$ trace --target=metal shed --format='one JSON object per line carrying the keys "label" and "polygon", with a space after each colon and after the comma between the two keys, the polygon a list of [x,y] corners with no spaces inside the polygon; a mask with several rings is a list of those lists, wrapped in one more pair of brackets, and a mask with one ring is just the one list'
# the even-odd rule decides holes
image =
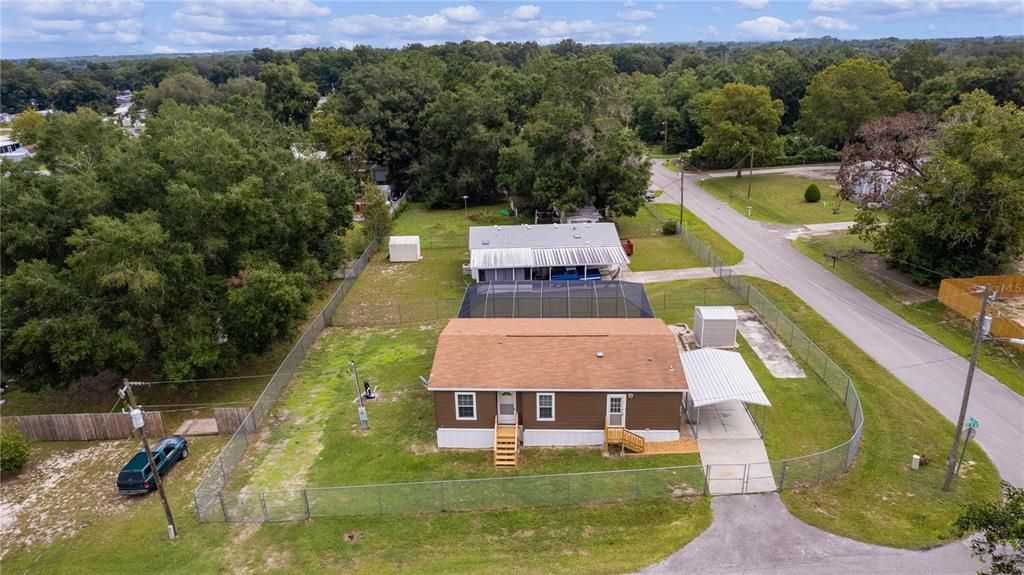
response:
{"label": "metal shed", "polygon": [[420,240],[419,236],[391,236],[389,242],[389,260],[392,262],[415,262],[421,260],[420,244]]}
{"label": "metal shed", "polygon": [[724,348],[736,348],[737,316],[735,308],[728,306],[695,306],[694,332],[697,342],[701,347]]}

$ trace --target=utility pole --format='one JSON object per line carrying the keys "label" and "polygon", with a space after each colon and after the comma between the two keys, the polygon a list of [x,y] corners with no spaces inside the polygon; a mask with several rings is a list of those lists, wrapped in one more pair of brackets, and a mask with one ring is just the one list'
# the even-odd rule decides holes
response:
{"label": "utility pole", "polygon": [[753,167],[754,161],[754,148],[755,147],[751,146],[750,157],[750,162],[748,184],[747,199],[749,200],[751,196],[752,174]]}
{"label": "utility pole", "polygon": [[678,163],[680,171],[679,183],[680,197],[680,227],[685,229],[684,212],[684,208],[685,188],[684,184],[685,174],[685,168],[682,154],[680,156],[679,163]]}
{"label": "utility pole", "polygon": [[954,476],[960,438],[964,425],[973,377],[975,370],[980,346],[985,335],[985,313],[987,309],[991,287],[986,285],[983,292],[983,297],[977,321],[977,329],[961,404],[956,430],[947,464],[947,469],[943,489],[947,491],[951,489]]}
{"label": "utility pole", "polygon": [[131,409],[131,416],[135,427],[139,432],[148,461],[153,473],[154,481],[162,503],[168,526],[168,536],[172,541],[176,536],[176,527],[170,507],[163,488],[163,483],[145,434],[145,424],[141,408],[136,404],[132,390],[132,383],[125,379],[123,387],[120,392],[122,399],[126,399]]}
{"label": "utility pole", "polygon": [[667,126],[668,122],[667,121],[663,121],[663,133],[664,137],[663,141],[663,145],[662,154],[667,153]]}

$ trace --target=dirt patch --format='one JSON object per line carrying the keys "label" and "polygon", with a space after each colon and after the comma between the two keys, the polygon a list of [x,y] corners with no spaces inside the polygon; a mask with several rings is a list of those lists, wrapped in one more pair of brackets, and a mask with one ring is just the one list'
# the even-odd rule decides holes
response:
{"label": "dirt patch", "polygon": [[1024,296],[1014,296],[1012,297],[1000,298],[996,304],[997,309],[1008,318],[1024,326]]}
{"label": "dirt patch", "polygon": [[894,292],[896,297],[905,305],[911,305],[936,298],[938,294],[937,288],[930,288],[914,285],[910,278],[898,270],[890,266],[881,258],[874,255],[866,254],[864,255],[854,256],[849,260],[863,269],[878,281]]}
{"label": "dirt patch", "polygon": [[42,459],[16,477],[5,480],[0,488],[0,547],[4,556],[13,549],[39,544],[46,544],[60,537],[71,537],[93,517],[120,513],[141,501],[119,495],[116,490],[115,477],[116,471],[138,448],[138,443],[130,440],[93,443],[84,448],[57,451]]}

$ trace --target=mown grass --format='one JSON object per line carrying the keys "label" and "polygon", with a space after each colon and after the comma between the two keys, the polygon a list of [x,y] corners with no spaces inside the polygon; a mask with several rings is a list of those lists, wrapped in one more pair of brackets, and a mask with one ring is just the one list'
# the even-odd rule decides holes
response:
{"label": "mown grass", "polygon": [[[849,221],[855,218],[855,206],[844,202],[838,214],[832,213],[831,200],[835,193],[835,184],[832,180],[806,178],[801,176],[781,174],[755,174],[738,178],[727,176],[706,179],[698,183],[702,188],[740,213],[746,216],[748,206],[752,208],[751,219],[780,224],[807,224]],[[811,183],[817,184],[821,192],[821,202],[809,203],[804,200],[804,192]],[[747,183],[751,183],[751,197],[747,198]]]}
{"label": "mown grass", "polygon": [[[854,248],[869,249],[868,244],[844,231],[832,234],[800,239],[794,242],[794,247],[863,292],[863,293],[924,332],[955,353],[963,357],[969,357],[973,344],[973,328],[971,322],[934,299],[913,303],[905,301],[908,288],[890,284],[876,274],[866,271],[861,259],[839,260],[833,268],[831,259],[826,259],[826,254],[845,253]],[[978,363],[980,368],[1020,394],[1024,393],[1024,350],[1015,346],[989,342],[981,348]]]}
{"label": "mown grass", "polygon": [[[851,436],[853,429],[841,401],[804,362],[798,360],[808,377],[796,379],[775,378],[741,335],[737,334],[740,353],[772,403],[767,412],[765,446],[770,459],[775,460],[812,454],[841,444]],[[668,323],[685,323],[693,325],[693,308],[698,305],[730,305],[740,308],[748,307],[723,280],[707,279],[660,283],[647,286],[654,313]],[[760,407],[751,406],[755,415],[760,418]]]}
{"label": "mown grass", "polygon": [[[871,543],[904,548],[925,548],[953,540],[952,525],[965,503],[995,500],[999,495],[998,473],[982,450],[973,443],[967,451],[967,460],[952,492],[942,491],[944,455],[954,432],[955,426],[856,346],[787,289],[766,280],[747,278],[853,379],[861,398],[865,416],[864,432],[859,454],[853,467],[840,478],[817,486],[783,492],[782,497],[793,514],[806,522],[836,534]],[[911,471],[909,465],[912,454],[925,454],[934,460],[918,471]]]}
{"label": "mown grass", "polygon": [[[737,248],[693,213],[686,209],[683,216],[684,228],[699,239],[721,258],[726,265],[735,265],[743,259],[743,252]],[[678,221],[679,209],[677,205],[667,204],[656,204],[656,208],[668,218]]]}
{"label": "mown grass", "polygon": [[706,265],[696,255],[683,244],[677,235],[671,236],[661,236],[639,237],[632,239],[633,247],[633,254],[630,258],[629,269],[634,272],[686,268],[702,267]]}

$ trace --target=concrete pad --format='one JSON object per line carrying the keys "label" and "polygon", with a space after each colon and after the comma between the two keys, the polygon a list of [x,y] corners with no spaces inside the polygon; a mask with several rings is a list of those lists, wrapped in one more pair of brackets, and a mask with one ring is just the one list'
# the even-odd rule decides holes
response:
{"label": "concrete pad", "polygon": [[175,432],[176,435],[194,436],[205,435],[218,435],[218,428],[216,419],[212,418],[202,418],[200,419],[188,419],[183,422]]}
{"label": "concrete pad", "polygon": [[737,327],[739,332],[766,366],[773,377],[778,378],[805,378],[806,374],[788,350],[784,343],[779,340],[771,330],[767,328],[756,313],[752,310],[737,310],[737,316],[738,322]]}
{"label": "concrete pad", "polygon": [[847,230],[853,226],[856,222],[850,221],[845,222],[839,222],[815,224],[806,224],[790,230],[786,233],[784,237],[791,241],[801,237],[809,237],[823,235],[827,235],[835,232]]}
{"label": "concrete pad", "polygon": [[776,490],[776,485],[763,442],[741,402],[735,400],[701,408],[698,430],[698,444],[701,460],[708,479],[708,492],[713,495],[767,492]]}
{"label": "concrete pad", "polygon": [[691,268],[660,270],[640,272],[624,272],[620,273],[618,279],[625,281],[644,284],[666,282],[689,279],[704,279],[717,277],[717,274],[711,268],[703,267]]}

